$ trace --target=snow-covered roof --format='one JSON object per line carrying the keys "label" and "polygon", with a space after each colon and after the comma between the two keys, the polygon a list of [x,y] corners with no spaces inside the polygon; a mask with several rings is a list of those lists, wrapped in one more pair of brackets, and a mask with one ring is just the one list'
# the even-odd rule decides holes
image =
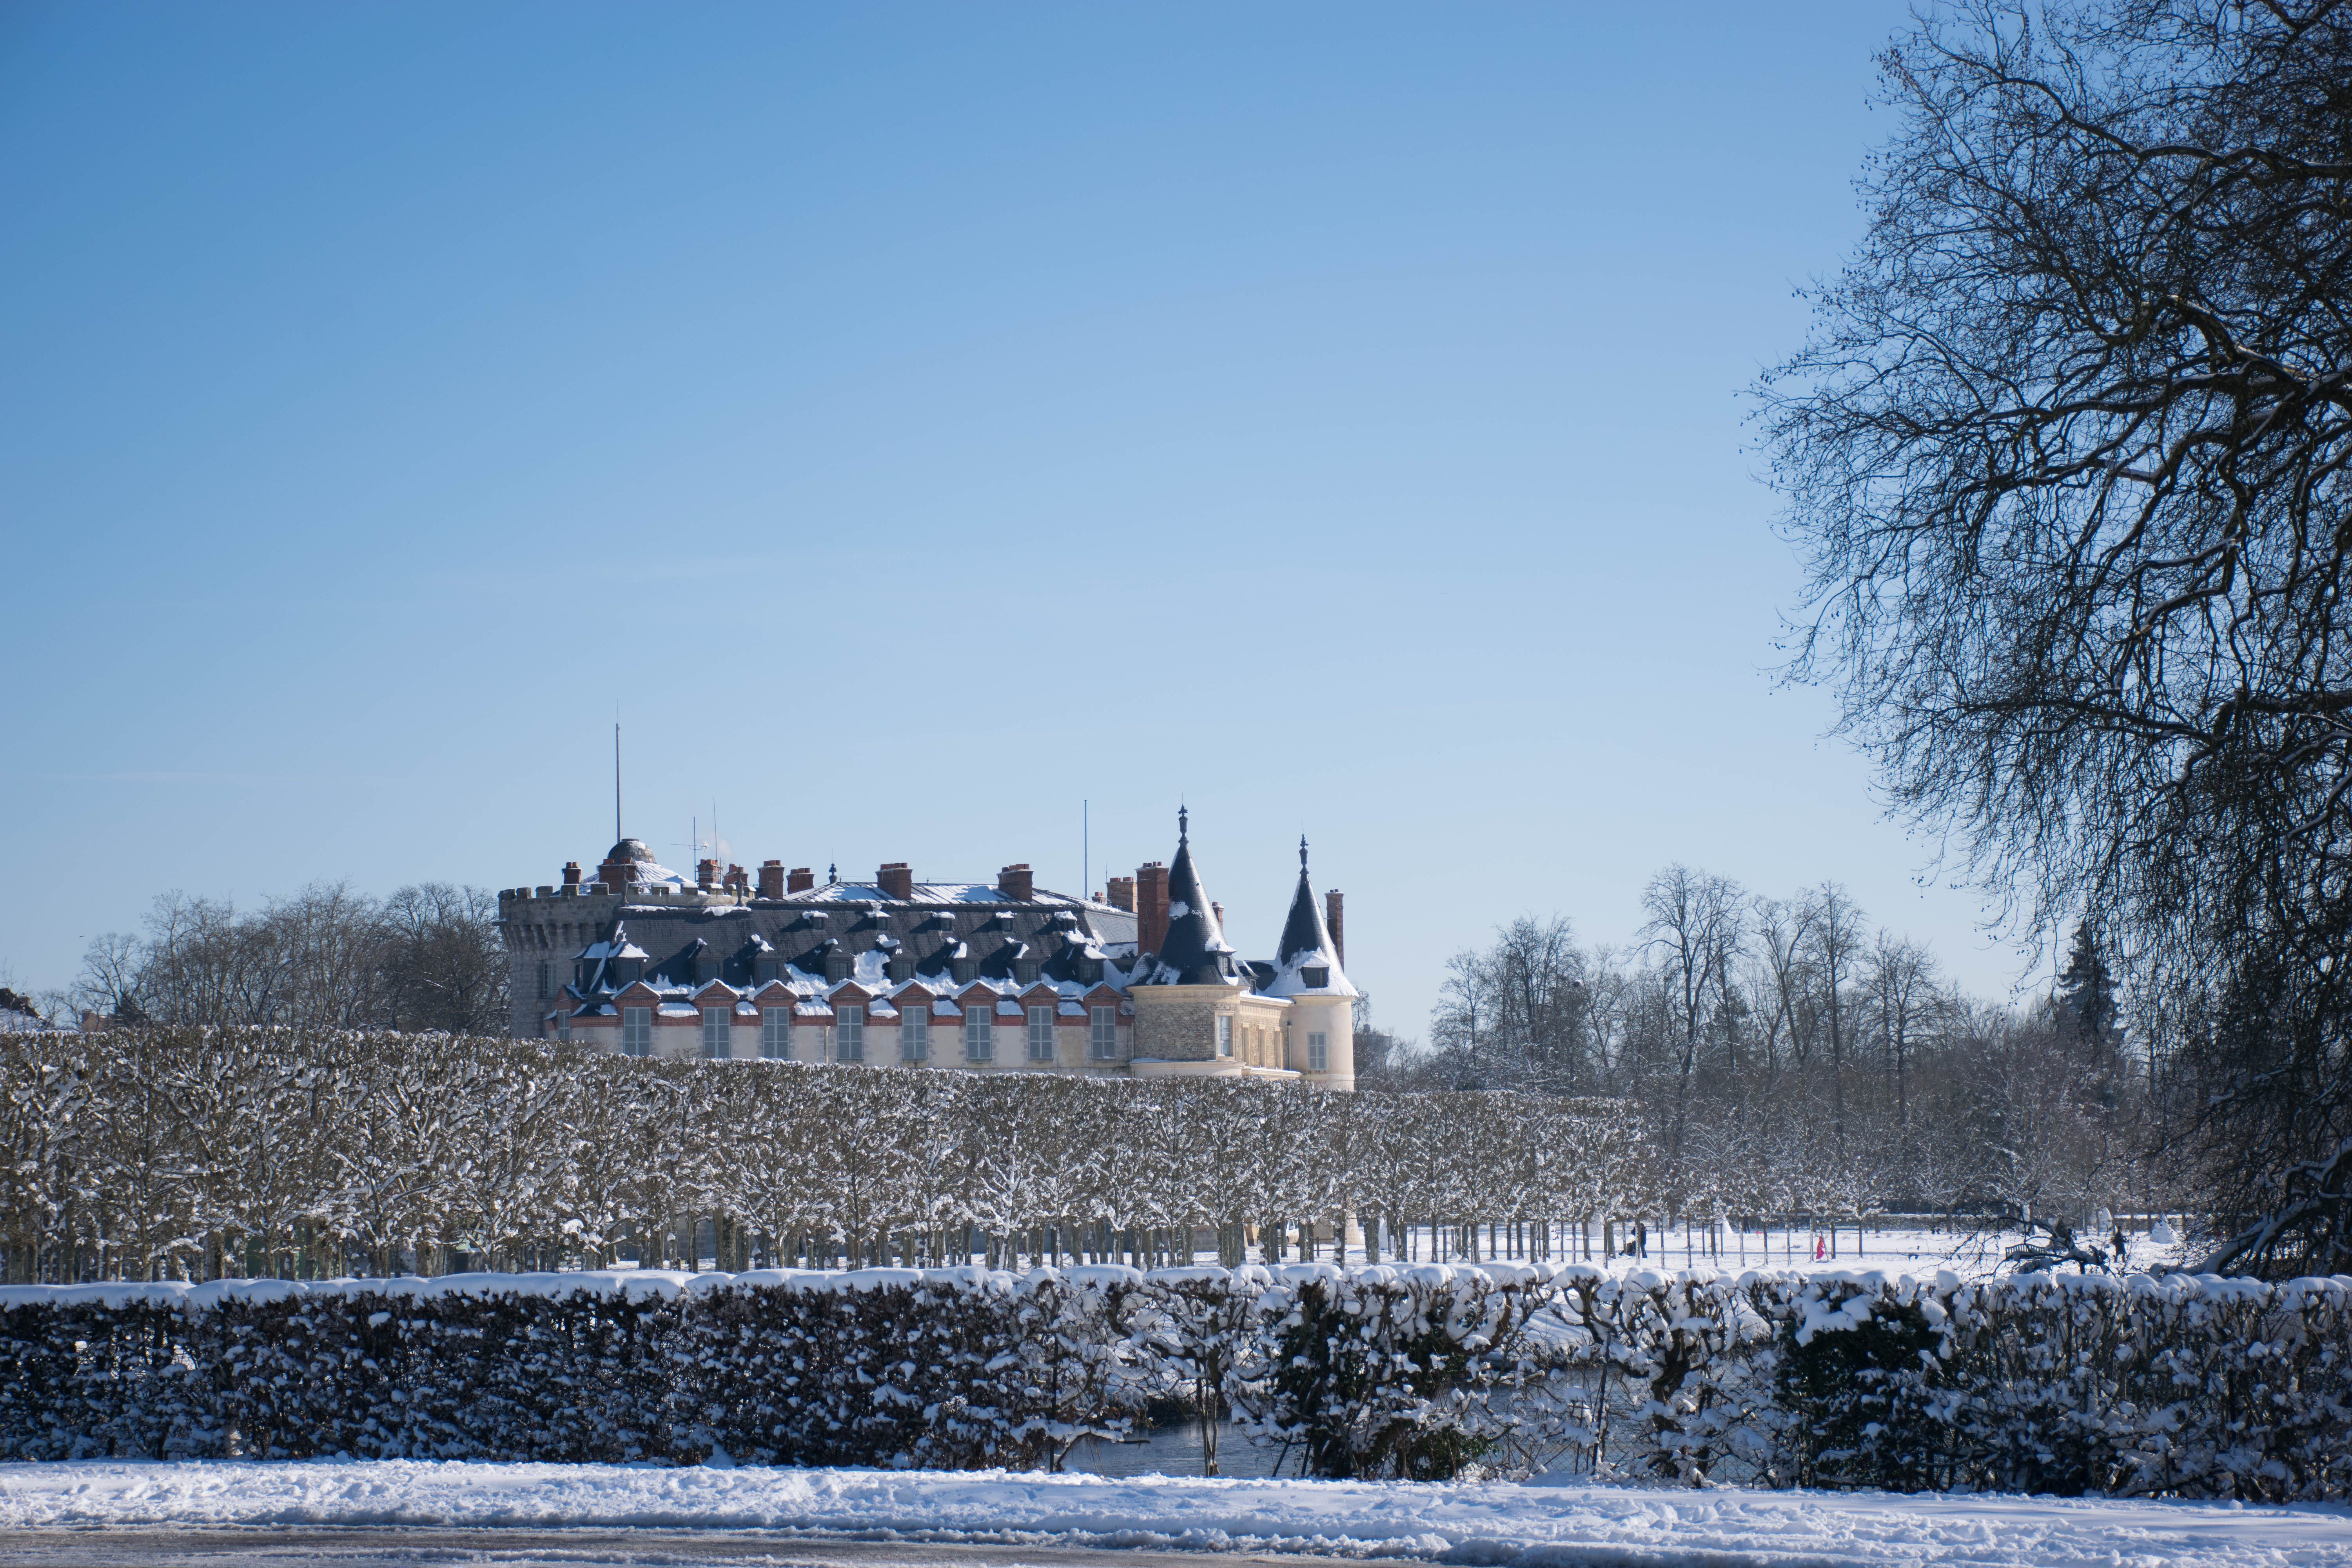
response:
{"label": "snow-covered roof", "polygon": [[1225,942],[1213,904],[1203,889],[1189,847],[1189,813],[1180,808],[1180,842],[1169,876],[1168,925],[1153,966],[1138,983],[1155,984],[1239,984],[1242,977],[1230,945]]}
{"label": "snow-covered roof", "polygon": [[1300,873],[1269,977],[1262,979],[1259,988],[1265,994],[1286,997],[1299,995],[1354,997],[1359,994],[1343,972],[1321,909],[1309,882],[1307,843],[1303,836],[1300,842]]}
{"label": "snow-covered roof", "polygon": [[[605,1016],[611,998],[629,984],[640,985],[664,1005],[682,1005],[718,982],[744,1002],[825,1014],[845,986],[852,986],[887,1019],[908,987],[919,986],[935,1011],[975,991],[995,996],[1015,1016],[1038,991],[1074,1005],[1105,989],[1119,994],[1141,984],[1213,984],[1297,994],[1354,994],[1333,957],[1327,986],[1308,987],[1303,971],[1321,966],[1300,956],[1330,947],[1310,894],[1304,892],[1307,937],[1285,943],[1285,962],[1243,965],[1226,941],[1190,851],[1188,817],[1180,814],[1180,842],[1170,879],[1170,921],[1157,954],[1139,952],[1137,913],[1097,900],[1037,889],[1023,900],[989,882],[914,882],[907,898],[891,897],[878,882],[833,882],[784,896],[730,901],[651,900],[625,903],[608,932],[582,948],[564,993],[574,1017]],[[648,853],[634,865],[658,872]]]}
{"label": "snow-covered roof", "polygon": [[842,904],[909,904],[929,906],[1054,906],[1118,914],[1126,912],[1105,901],[1035,889],[1027,900],[1016,899],[991,883],[913,883],[909,896],[900,900],[876,883],[833,882],[765,901],[788,906]]}

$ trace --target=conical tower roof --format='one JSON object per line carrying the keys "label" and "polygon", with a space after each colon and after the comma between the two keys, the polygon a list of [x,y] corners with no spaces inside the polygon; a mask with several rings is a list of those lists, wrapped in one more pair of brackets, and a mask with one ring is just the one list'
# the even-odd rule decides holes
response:
{"label": "conical tower roof", "polygon": [[[1353,996],[1358,994],[1341,970],[1321,907],[1313,891],[1308,876],[1307,842],[1303,836],[1299,847],[1300,874],[1276,952],[1275,979],[1265,988],[1268,994],[1289,995],[1301,993]],[[1320,971],[1321,984],[1309,984],[1308,970]]]}
{"label": "conical tower roof", "polygon": [[1180,844],[1170,870],[1168,925],[1150,983],[1163,984],[1234,984],[1238,973],[1231,948],[1225,942],[1213,907],[1205,892],[1190,852],[1188,812],[1180,808]]}

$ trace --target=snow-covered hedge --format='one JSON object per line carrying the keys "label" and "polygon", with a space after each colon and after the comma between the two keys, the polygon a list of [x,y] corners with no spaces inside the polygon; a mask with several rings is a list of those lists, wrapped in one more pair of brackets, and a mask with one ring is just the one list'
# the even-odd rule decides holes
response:
{"label": "snow-covered hedge", "polygon": [[256,1455],[966,1467],[1052,1462],[1082,1434],[1123,1432],[1152,1394],[1221,1393],[1247,1429],[1311,1474],[1448,1476],[1479,1466],[1910,1490],[1955,1488],[2347,1500],[2352,1485],[2352,1278],[2266,1285],[2219,1279],[2034,1275],[1984,1284],[1866,1274],[1611,1275],[1585,1265],[1371,1268],[1306,1264],[1271,1269],[867,1270],[847,1273],[473,1275],[419,1279],[10,1288],[0,1291],[0,1452],[11,1457]]}
{"label": "snow-covered hedge", "polygon": [[1140,1276],[1123,1268],[1008,1273],[876,1269],[850,1273],[700,1275],[651,1272],[11,1288],[0,1291],[0,1451],[18,1459],[110,1456],[394,1457],[573,1461],[743,1462],[948,1468],[1046,1463],[1084,1433],[1123,1431],[1139,1358],[1124,1353],[1126,1302]]}
{"label": "snow-covered hedge", "polygon": [[1947,1271],[1928,1281],[1876,1273],[1612,1276],[1573,1265],[1488,1272],[1517,1279],[1531,1305],[1524,1329],[1494,1357],[1482,1386],[1457,1396],[1465,1433],[1530,1458],[1568,1455],[1594,1468],[1780,1485],[2233,1496],[2275,1500],[2352,1497],[2352,1278],[2301,1279],[2276,1286],[2223,1278],[2032,1274],[1966,1285]]}

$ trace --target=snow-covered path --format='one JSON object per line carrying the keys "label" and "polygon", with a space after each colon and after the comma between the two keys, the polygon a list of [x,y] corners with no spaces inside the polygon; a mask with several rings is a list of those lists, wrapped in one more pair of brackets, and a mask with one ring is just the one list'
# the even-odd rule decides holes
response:
{"label": "snow-covered path", "polygon": [[2352,1568],[2352,1509],[2319,1505],[2283,1509],[2157,1501],[1686,1490],[1508,1483],[1452,1485],[1069,1475],[443,1464],[386,1461],[364,1463],[55,1463],[0,1467],[0,1525],[9,1531],[65,1527],[404,1525],[468,1529],[642,1527],[865,1535],[867,1539],[1392,1557],[1532,1568],[1595,1564],[1792,1565],[2107,1564],[2343,1565]]}

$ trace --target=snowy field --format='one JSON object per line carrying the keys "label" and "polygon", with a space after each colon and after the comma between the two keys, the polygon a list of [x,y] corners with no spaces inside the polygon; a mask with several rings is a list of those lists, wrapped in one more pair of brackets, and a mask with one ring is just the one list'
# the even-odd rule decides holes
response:
{"label": "snowy field", "polygon": [[[1928,1279],[1940,1268],[1972,1281],[2006,1269],[2003,1254],[2024,1239],[2018,1230],[1976,1232],[1909,1228],[1859,1230],[1850,1223],[1834,1229],[1787,1231],[1776,1226],[1768,1237],[1753,1229],[1743,1233],[1726,1227],[1714,1233],[1712,1255],[1706,1226],[1651,1233],[1646,1266],[1669,1268],[1710,1266],[1736,1272],[1749,1268],[1801,1272],[1873,1269]],[[2177,1241],[2159,1246],[2142,1234],[2134,1234],[2122,1272],[2145,1271],[2160,1263],[2178,1266],[2189,1263],[2190,1248]],[[1622,1257],[1611,1261],[1621,1271],[1640,1264]],[[2105,1238],[2084,1236],[2084,1242],[2105,1246]]]}
{"label": "snowy field", "polygon": [[[2003,1253],[2024,1239],[2021,1232],[1864,1226],[1845,1223],[1834,1227],[1787,1229],[1775,1225],[1769,1233],[1722,1226],[1710,1233],[1705,1226],[1651,1230],[1645,1258],[1605,1257],[1597,1228],[1587,1256],[1571,1228],[1552,1238],[1551,1261],[1588,1261],[1623,1272],[1638,1268],[1712,1268],[1736,1273],[1749,1268],[1801,1273],[1872,1269],[1926,1278],[1946,1268],[1966,1280],[1983,1279],[2008,1268]],[[1450,1237],[1443,1247],[1428,1227],[1418,1227],[1409,1240],[1398,1233],[1381,1261],[1530,1261],[1528,1239],[1523,1233],[1515,1245],[1507,1231],[1498,1231],[1491,1256],[1482,1229],[1477,1258],[1471,1258]],[[2185,1266],[2192,1248],[2175,1239],[2160,1245],[2135,1226],[2122,1272],[2146,1271],[2158,1265]],[[1219,1260],[1213,1250],[1194,1253],[1194,1266],[1213,1267]],[[1367,1260],[1361,1247],[1349,1247],[1346,1262],[1359,1266]],[[2105,1247],[2105,1237],[2085,1235],[2084,1242]],[[1630,1232],[1621,1231],[1618,1239],[1622,1248]],[[1317,1256],[1328,1257],[1328,1242]]]}
{"label": "snowy field", "polygon": [[[384,1461],[362,1463],[54,1463],[0,1468],[0,1543],[34,1541],[23,1531],[77,1528],[407,1526],[483,1531],[623,1529],[757,1531],[776,1542],[778,1561],[793,1561],[791,1540],[851,1535],[868,1541],[1410,1559],[1498,1568],[1651,1564],[1714,1568],[1935,1564],[2352,1565],[2352,1510],[2322,1504],[2282,1509],[2158,1501],[1665,1489],[1546,1484],[1412,1484],[1043,1474],[476,1465]],[[469,1537],[481,1552],[498,1552],[494,1532]]]}
{"label": "snowy field", "polygon": [[[1870,1269],[1928,1278],[1946,1268],[1966,1280],[1984,1279],[2007,1269],[2003,1253],[2025,1238],[2020,1231],[1860,1227],[1847,1223],[1832,1227],[1740,1231],[1726,1226],[1710,1234],[1705,1226],[1652,1230],[1645,1257],[1606,1257],[1596,1227],[1588,1257],[1570,1228],[1553,1237],[1552,1262],[1588,1261],[1623,1272],[1637,1268],[1711,1268],[1735,1273],[1749,1268],[1803,1273]],[[1529,1237],[1497,1231],[1491,1254],[1483,1229],[1477,1257],[1469,1257],[1451,1237],[1442,1245],[1428,1227],[1418,1227],[1409,1240],[1399,1232],[1381,1261],[1531,1261]],[[2182,1267],[2190,1261],[2191,1247],[2176,1240],[2160,1245],[2136,1228],[2121,1272],[2146,1271],[2159,1264]],[[1194,1267],[1214,1267],[1220,1259],[1212,1249],[1192,1254]],[[1351,1266],[1366,1262],[1364,1248],[1351,1245],[1345,1259]],[[948,1258],[950,1265],[982,1262],[977,1254],[968,1259]],[[2105,1247],[2105,1237],[2085,1236],[2084,1242]],[[704,1258],[702,1268],[715,1271],[717,1259]],[[1328,1242],[1316,1254],[1328,1258]]]}

